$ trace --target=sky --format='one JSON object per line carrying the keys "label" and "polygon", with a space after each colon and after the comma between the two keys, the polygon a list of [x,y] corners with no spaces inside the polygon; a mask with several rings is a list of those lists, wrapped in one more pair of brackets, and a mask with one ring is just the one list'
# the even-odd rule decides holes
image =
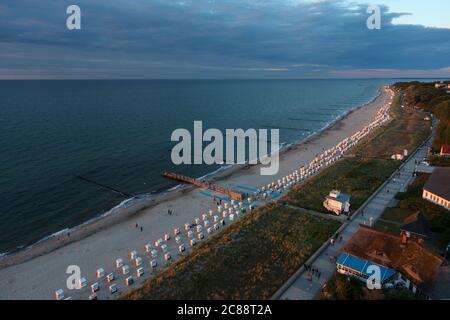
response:
{"label": "sky", "polygon": [[[122,79],[243,78],[377,78],[393,77],[434,78],[450,77],[450,1],[445,0],[248,0],[118,0],[1,0],[0,5],[0,79]],[[81,30],[68,30],[66,26],[66,8],[74,3],[81,8]],[[381,29],[369,30],[366,23],[371,13],[367,13],[368,5],[379,5],[381,12]]]}

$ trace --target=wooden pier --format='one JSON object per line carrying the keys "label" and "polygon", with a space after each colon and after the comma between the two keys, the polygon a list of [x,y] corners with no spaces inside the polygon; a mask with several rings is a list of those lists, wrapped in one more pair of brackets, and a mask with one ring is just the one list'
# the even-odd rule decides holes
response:
{"label": "wooden pier", "polygon": [[197,186],[201,188],[205,188],[228,195],[231,199],[241,201],[245,200],[246,194],[227,188],[221,186],[205,180],[196,179],[191,177],[186,176],[174,173],[164,172],[162,175],[163,177],[187,184],[191,184]]}

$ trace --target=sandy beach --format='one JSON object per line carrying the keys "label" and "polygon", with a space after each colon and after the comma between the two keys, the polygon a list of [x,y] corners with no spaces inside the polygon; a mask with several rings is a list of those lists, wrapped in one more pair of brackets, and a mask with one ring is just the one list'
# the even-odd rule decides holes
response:
{"label": "sandy beach", "polygon": [[[53,299],[53,292],[60,288],[64,289],[66,295],[78,299],[87,299],[90,293],[89,288],[69,291],[66,287],[66,270],[69,265],[77,265],[90,284],[95,281],[96,270],[101,267],[105,269],[105,273],[114,272],[114,260],[120,256],[130,267],[134,276],[136,268],[131,265],[129,254],[133,250],[138,251],[139,256],[146,257],[143,246],[147,243],[153,243],[167,233],[173,237],[172,230],[176,228],[182,228],[186,222],[190,222],[212,209],[217,208],[210,191],[187,186],[152,198],[132,203],[126,208],[121,208],[119,212],[93,221],[70,233],[70,237],[66,234],[54,237],[31,248],[4,258],[0,261],[0,299]],[[237,167],[214,176],[215,180],[221,185],[244,190],[256,189],[289,174],[294,170],[310,161],[325,149],[331,148],[345,138],[350,136],[371,122],[380,108],[391,100],[391,94],[383,88],[379,96],[371,102],[352,111],[329,127],[300,144],[294,145],[280,155],[280,170],[276,176],[260,176],[259,166]],[[100,283],[99,298],[114,298],[106,291],[106,281]],[[177,246],[174,242],[168,247],[174,258]],[[123,278],[118,277],[117,283],[120,291],[124,289]],[[160,271],[165,261],[159,256]],[[144,262],[144,269],[149,270],[147,257]],[[139,278],[137,285],[146,278]],[[167,214],[169,209],[173,211],[172,215]]]}

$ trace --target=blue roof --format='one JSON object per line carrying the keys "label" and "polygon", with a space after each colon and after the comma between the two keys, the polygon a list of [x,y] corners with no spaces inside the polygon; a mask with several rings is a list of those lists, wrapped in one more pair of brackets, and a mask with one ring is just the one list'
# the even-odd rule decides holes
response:
{"label": "blue roof", "polygon": [[389,279],[398,272],[390,268],[365,260],[358,258],[347,253],[343,252],[340,255],[335,264],[341,265],[345,267],[356,271],[368,277],[373,274],[367,272],[367,268],[372,265],[378,266],[381,271],[381,283]]}

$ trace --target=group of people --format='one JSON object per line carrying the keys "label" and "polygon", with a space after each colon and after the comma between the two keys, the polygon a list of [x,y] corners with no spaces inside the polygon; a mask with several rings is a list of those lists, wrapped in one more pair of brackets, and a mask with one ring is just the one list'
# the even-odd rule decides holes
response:
{"label": "group of people", "polygon": [[313,277],[319,280],[321,276],[321,271],[317,268],[313,268],[312,265],[306,265],[305,263],[304,267],[307,272],[307,279],[310,281],[314,280],[313,279]]}

